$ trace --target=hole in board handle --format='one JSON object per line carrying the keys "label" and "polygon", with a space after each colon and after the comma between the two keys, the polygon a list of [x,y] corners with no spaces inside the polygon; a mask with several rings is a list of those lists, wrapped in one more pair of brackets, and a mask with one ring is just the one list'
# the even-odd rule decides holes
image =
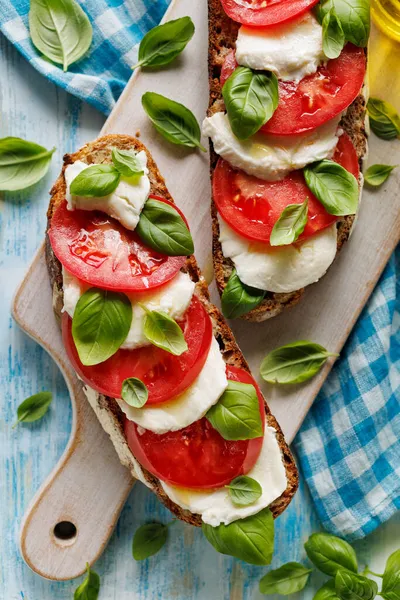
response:
{"label": "hole in board handle", "polygon": [[74,543],[77,535],[77,528],[72,522],[68,521],[61,521],[55,525],[53,532],[56,539],[56,542],[62,545],[70,545]]}

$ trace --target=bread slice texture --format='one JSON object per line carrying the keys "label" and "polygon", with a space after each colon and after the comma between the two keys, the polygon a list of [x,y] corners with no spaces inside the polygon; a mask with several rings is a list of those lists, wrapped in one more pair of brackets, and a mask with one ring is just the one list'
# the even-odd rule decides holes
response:
{"label": "bread slice texture", "polygon": [[[208,117],[218,112],[225,112],[225,108],[220,81],[221,68],[227,55],[231,49],[235,49],[235,45],[240,25],[229,18],[224,11],[220,0],[208,0],[209,22],[209,54],[208,58],[209,76],[209,87],[210,91]],[[340,123],[340,127],[349,135],[355,147],[361,168],[367,149],[367,137],[365,121],[366,109],[366,100],[365,95],[360,93],[347,110]],[[288,293],[279,293],[267,292],[262,304],[240,318],[250,321],[260,322],[276,316],[286,309],[297,304],[305,292],[304,288]],[[216,206],[213,200],[211,204],[213,243],[213,257],[215,277],[218,290],[221,296],[234,267],[232,260],[224,257],[219,239],[219,226]],[[355,219],[354,214],[340,219],[337,226],[338,231],[337,246],[338,252],[348,239]],[[210,139],[210,173],[212,178],[219,157],[214,150],[213,144]]]}
{"label": "bread slice texture", "polygon": [[[74,154],[65,155],[63,169],[51,191],[51,197],[48,213],[48,230],[51,225],[52,216],[57,206],[65,200],[66,188],[64,173],[67,166],[78,160],[88,163],[111,163],[111,149],[115,147],[125,150],[145,151],[147,155],[151,193],[173,201],[151,155],[141,142],[135,138],[124,135],[107,135],[88,144]],[[195,293],[206,309],[212,321],[214,335],[217,340],[224,359],[227,364],[242,368],[250,372],[248,365],[220,311],[210,301],[208,287],[200,272],[194,256],[189,256],[182,271],[187,272],[195,284]],[[100,422],[112,441],[122,463],[135,475],[137,462],[129,448],[123,430],[124,415],[115,399],[93,392],[88,398]],[[292,454],[284,439],[281,429],[265,402],[266,423],[275,429],[287,477],[287,487],[283,494],[271,504],[270,509],[276,518],[289,504],[298,487],[298,473]],[[53,306],[57,317],[60,317],[63,306],[63,288],[62,267],[52,250],[48,235],[46,235],[46,259],[53,292]],[[182,520],[196,526],[201,526],[201,516],[183,509],[171,501],[164,491],[158,479],[143,468],[142,469],[146,482],[170,511]]]}

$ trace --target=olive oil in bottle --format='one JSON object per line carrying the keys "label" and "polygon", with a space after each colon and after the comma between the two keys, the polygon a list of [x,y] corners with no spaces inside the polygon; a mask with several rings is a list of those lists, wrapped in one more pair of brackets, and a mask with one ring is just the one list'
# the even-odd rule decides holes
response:
{"label": "olive oil in bottle", "polygon": [[400,0],[371,0],[371,12],[372,18],[381,31],[393,39],[400,42]]}

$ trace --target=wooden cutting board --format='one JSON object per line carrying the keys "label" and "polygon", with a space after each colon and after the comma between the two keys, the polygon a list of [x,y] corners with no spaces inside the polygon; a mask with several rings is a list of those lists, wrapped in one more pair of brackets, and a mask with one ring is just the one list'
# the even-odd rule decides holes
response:
{"label": "wooden cutting board", "polygon": [[[68,362],[51,306],[51,293],[46,270],[43,248],[41,247],[17,293],[12,314],[21,327],[53,356],[65,376],[73,407],[73,424],[70,441],[60,461],[36,495],[26,513],[21,532],[21,551],[26,562],[35,572],[49,579],[62,580],[77,577],[84,571],[86,561],[93,563],[105,548],[133,482],[131,476],[120,464],[112,446],[83,395],[80,383]],[[298,339],[310,339],[323,345],[333,352],[340,352],[344,343],[399,239],[400,229],[400,208],[399,177],[396,173],[379,191],[365,190],[359,221],[350,241],[322,281],[308,289],[303,301],[294,309],[261,325],[233,321],[232,327],[256,378],[262,358],[274,347]],[[171,193],[187,217],[195,240],[196,255],[208,281],[212,281],[209,165],[207,154],[170,145],[155,131],[141,108],[141,95],[147,91],[157,91],[190,107],[200,121],[204,118],[208,102],[207,51],[207,13],[205,1],[175,0],[170,7],[166,20],[190,14],[196,26],[195,38],[170,68],[153,72],[138,72],[134,74],[101,133],[121,133],[138,135],[151,151]],[[316,378],[303,386],[275,387],[262,384],[263,391],[287,438],[291,442],[331,368],[329,363]],[[400,90],[399,78],[393,77],[400,59],[400,50],[393,52],[393,46],[375,31],[371,43],[371,57],[379,44],[376,62],[372,60],[372,84],[380,82],[372,92],[396,103]],[[394,164],[399,153],[398,142],[387,143],[373,138],[370,164],[377,162]],[[212,286],[213,299],[218,302],[216,291]]]}

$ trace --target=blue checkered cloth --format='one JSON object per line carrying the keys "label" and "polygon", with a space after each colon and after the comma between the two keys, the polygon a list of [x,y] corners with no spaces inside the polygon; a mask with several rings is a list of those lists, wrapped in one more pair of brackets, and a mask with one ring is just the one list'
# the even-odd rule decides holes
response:
{"label": "blue checkered cloth", "polygon": [[[392,258],[350,338],[296,439],[295,445],[303,475],[307,481],[323,526],[337,535],[353,539],[365,536],[400,508],[400,287],[400,249]],[[137,44],[143,35],[160,20],[168,4],[168,0],[86,0],[81,3],[93,24],[94,38],[90,51],[86,57],[70,67],[67,73],[40,57],[30,41],[27,27],[29,4],[28,0],[0,0],[0,29],[9,39],[41,73],[71,93],[85,100],[106,114],[110,112],[129,78],[137,56]]]}

